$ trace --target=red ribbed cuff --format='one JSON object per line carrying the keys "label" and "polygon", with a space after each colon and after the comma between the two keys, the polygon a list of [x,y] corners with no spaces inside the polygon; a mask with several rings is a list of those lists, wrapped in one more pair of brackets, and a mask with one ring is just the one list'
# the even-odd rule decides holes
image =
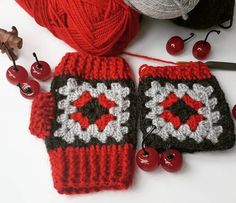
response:
{"label": "red ribbed cuff", "polygon": [[145,65],[141,67],[139,72],[140,78],[148,77],[150,76],[154,78],[158,77],[159,78],[174,80],[201,80],[210,79],[212,75],[211,74],[207,64],[200,62],[190,62],[186,63],[180,63],[175,66],[156,67]]}
{"label": "red ribbed cuff", "polygon": [[127,189],[132,182],[132,178],[134,170],[134,164],[133,162],[135,153],[135,149],[132,144],[118,145],[115,144],[111,145],[92,145],[88,147],[67,147],[66,149],[58,148],[54,150],[50,150],[49,153],[52,170],[52,174],[54,183],[54,187],[62,194],[77,194],[93,192],[102,190],[117,189]]}
{"label": "red ribbed cuff", "polygon": [[55,76],[71,75],[72,76],[79,76],[84,79],[91,80],[116,80],[133,79],[133,75],[129,66],[125,60],[123,58],[119,57],[102,57],[83,54],[75,53],[67,53],[63,58],[59,65],[56,67],[55,72]]}

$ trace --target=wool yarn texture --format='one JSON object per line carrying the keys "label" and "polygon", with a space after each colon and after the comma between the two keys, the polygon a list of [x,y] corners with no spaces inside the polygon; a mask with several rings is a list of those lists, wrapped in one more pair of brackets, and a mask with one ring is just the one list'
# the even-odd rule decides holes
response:
{"label": "wool yarn texture", "polygon": [[111,56],[120,54],[137,34],[140,28],[140,15],[121,0],[62,0],[58,1],[54,0],[15,0],[20,5],[33,17],[34,17],[37,23],[46,28],[59,38],[81,53],[87,53],[100,56]]}
{"label": "wool yarn texture", "polygon": [[176,18],[182,16],[182,18],[186,20],[188,17],[187,13],[191,11],[198,4],[199,0],[125,0],[126,3],[142,14],[143,14],[150,17],[158,19],[171,19]]}
{"label": "wool yarn texture", "polygon": [[61,62],[56,68],[51,87],[51,91],[42,93],[34,99],[32,106],[31,119],[29,128],[32,134],[45,141],[50,159],[54,186],[60,194],[73,194],[88,193],[103,190],[120,190],[127,189],[132,182],[134,167],[134,161],[136,142],[137,121],[136,108],[136,95],[135,86],[130,68],[123,58],[119,57],[100,57],[89,55],[81,55],[77,53],[69,53],[64,56]]}
{"label": "wool yarn texture", "polygon": [[145,65],[141,67],[140,72],[139,97],[140,121],[140,127],[143,134],[147,134],[151,129],[155,128],[149,136],[145,138],[145,146],[150,146],[155,148],[158,152],[162,152],[166,150],[167,146],[171,148],[176,149],[182,152],[191,152],[206,151],[223,150],[231,148],[235,145],[234,123],[231,117],[230,111],[223,92],[220,87],[217,80],[211,73],[206,63],[198,62],[191,62],[175,65],[177,66],[155,67]]}
{"label": "wool yarn texture", "polygon": [[190,12],[188,14],[188,19],[184,20],[181,18],[174,19],[173,22],[179,25],[191,28],[198,29],[207,29],[213,26],[217,26],[218,25],[224,28],[229,28],[232,26],[233,18],[234,14],[235,0],[200,0],[196,7]]}

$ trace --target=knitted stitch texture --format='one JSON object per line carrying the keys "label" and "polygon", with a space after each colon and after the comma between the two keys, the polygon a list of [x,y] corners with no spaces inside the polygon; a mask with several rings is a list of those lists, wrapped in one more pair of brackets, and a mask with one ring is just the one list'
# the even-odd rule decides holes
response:
{"label": "knitted stitch texture", "polygon": [[171,19],[176,18],[182,16],[182,18],[186,20],[188,18],[187,13],[191,11],[198,4],[199,0],[157,0],[159,1],[153,0],[141,0],[143,1],[137,0],[125,0],[125,2],[139,12],[150,17],[158,19]]}
{"label": "knitted stitch texture", "polygon": [[123,51],[135,37],[138,33],[140,29],[140,15],[127,5],[121,0],[16,0],[17,3],[33,17],[38,24],[46,28],[54,35],[81,53],[87,53],[99,56],[109,56],[120,55]]}
{"label": "knitted stitch texture", "polygon": [[235,142],[234,125],[230,113],[228,105],[226,102],[224,94],[219,85],[216,79],[210,72],[206,64],[199,62],[195,63],[191,62],[175,66],[163,67],[154,67],[145,65],[140,69],[139,102],[139,107],[141,110],[141,118],[140,125],[141,131],[145,134],[151,130],[155,125],[155,129],[151,135],[145,139],[145,145],[154,147],[160,152],[164,151],[168,147],[174,148],[182,152],[194,152],[201,151],[222,150],[230,148],[234,146]]}
{"label": "knitted stitch texture", "polygon": [[135,152],[136,140],[136,98],[135,87],[130,69],[127,63],[121,57],[99,57],[88,55],[81,55],[77,53],[67,53],[55,70],[55,76],[52,84],[50,93],[42,93],[33,101],[30,128],[31,133],[45,140],[49,155],[52,169],[52,174],[55,188],[62,194],[73,194],[86,193],[96,191],[114,189],[127,189],[132,181],[134,166],[133,160]]}

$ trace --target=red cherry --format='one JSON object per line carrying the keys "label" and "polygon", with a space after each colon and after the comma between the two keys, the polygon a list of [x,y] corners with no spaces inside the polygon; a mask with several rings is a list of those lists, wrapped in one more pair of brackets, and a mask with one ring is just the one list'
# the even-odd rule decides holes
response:
{"label": "red cherry", "polygon": [[140,169],[144,170],[145,171],[152,171],[156,169],[160,164],[160,158],[159,154],[154,148],[150,147],[145,147],[145,149],[140,149],[136,156],[136,162]]}
{"label": "red cherry", "polygon": [[40,85],[37,81],[33,80],[28,80],[30,81],[18,84],[19,88],[20,88],[20,92],[23,97],[27,99],[32,99],[40,93]]}
{"label": "red cherry", "polygon": [[2,43],[3,48],[4,47],[13,63],[13,66],[9,67],[6,73],[6,77],[9,82],[15,85],[19,84],[20,83],[26,82],[28,79],[28,74],[25,68],[21,66],[17,65],[16,64],[15,59],[12,53],[9,49],[7,45],[4,43]]}
{"label": "red cherry", "polygon": [[25,68],[21,66],[17,65],[13,65],[15,66],[12,66],[7,70],[6,75],[8,81],[14,85],[17,85],[18,83],[22,83],[27,81],[28,79],[28,74]]}
{"label": "red cherry", "polygon": [[169,39],[166,45],[166,49],[169,54],[174,55],[180,54],[184,49],[184,43],[190,39],[194,36],[194,33],[189,34],[192,35],[186,39],[182,39],[181,37],[177,36],[175,36]]}
{"label": "red cherry", "polygon": [[35,56],[36,62],[32,64],[31,69],[31,75],[36,79],[41,81],[45,81],[49,79],[50,79],[51,75],[51,69],[48,63],[44,61],[39,61],[36,54],[34,52],[33,54],[34,58]]}
{"label": "red cherry", "polygon": [[195,58],[199,60],[201,60],[206,59],[209,54],[211,51],[211,47],[210,43],[207,42],[207,40],[209,36],[212,32],[217,32],[215,33],[220,34],[220,31],[218,30],[213,30],[209,32],[208,33],[206,36],[205,40],[201,40],[195,43],[194,47],[193,45],[192,53]]}
{"label": "red cherry", "polygon": [[211,50],[211,46],[210,43],[206,42],[202,40],[197,42],[196,42],[194,46],[193,45],[193,50],[192,52],[194,57],[199,60],[203,60],[203,59],[207,58],[207,57],[209,54]]}
{"label": "red cherry", "polygon": [[175,36],[170,39],[169,40],[166,45],[166,49],[168,53],[172,55],[175,55],[179,54],[182,50],[183,52],[184,46],[184,42],[182,38],[178,36]]}
{"label": "red cherry", "polygon": [[236,106],[235,104],[232,110],[232,114],[235,119],[236,119]]}
{"label": "red cherry", "polygon": [[162,153],[160,162],[161,162],[162,167],[167,171],[170,172],[176,172],[180,170],[182,166],[183,162],[183,158],[181,153],[179,151],[172,149],[171,149]]}

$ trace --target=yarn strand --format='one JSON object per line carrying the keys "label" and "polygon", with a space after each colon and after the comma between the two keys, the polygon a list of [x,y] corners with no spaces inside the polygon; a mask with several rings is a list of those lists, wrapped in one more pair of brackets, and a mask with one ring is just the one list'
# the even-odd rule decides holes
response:
{"label": "yarn strand", "polygon": [[124,55],[126,55],[130,56],[144,59],[149,60],[150,60],[154,61],[168,64],[177,65],[177,63],[169,61],[156,58],[143,55],[126,52],[123,52]]}

